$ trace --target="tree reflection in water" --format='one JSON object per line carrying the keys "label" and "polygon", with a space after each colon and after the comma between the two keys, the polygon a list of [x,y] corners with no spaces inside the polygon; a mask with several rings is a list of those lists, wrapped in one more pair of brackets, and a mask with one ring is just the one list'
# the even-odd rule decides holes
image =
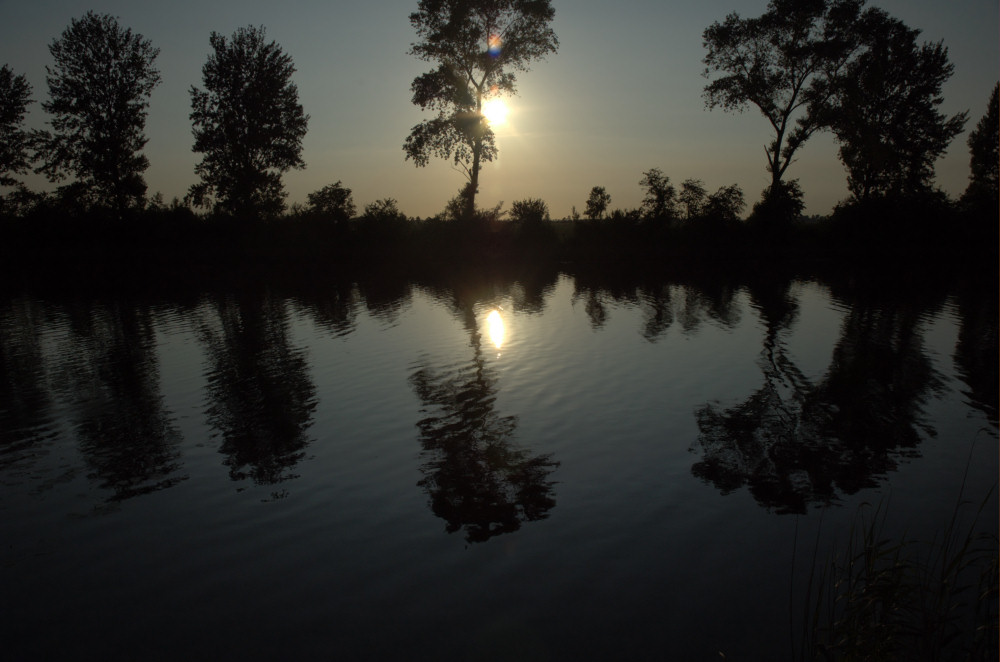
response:
{"label": "tree reflection in water", "polygon": [[470,291],[452,290],[451,296],[445,297],[468,330],[474,357],[468,365],[436,370],[424,360],[410,377],[410,383],[423,404],[421,412],[424,416],[417,424],[425,461],[420,469],[425,476],[418,484],[428,492],[433,512],[446,521],[446,532],[453,533],[463,529],[468,543],[483,542],[494,536],[518,530],[523,522],[545,519],[555,504],[551,473],[560,465],[547,454],[535,455],[516,445],[513,439],[517,423],[516,416],[502,416],[496,410],[497,376],[484,359],[481,334],[475,312],[475,298]]}
{"label": "tree reflection in water", "polygon": [[116,501],[170,487],[187,477],[180,474],[179,433],[164,406],[161,394],[154,327],[148,308],[129,302],[118,302],[83,307],[70,312],[75,333],[71,337],[72,350],[61,352],[64,362],[58,369],[58,379],[66,390],[73,395],[77,435],[82,453],[91,472],[102,488],[112,490],[111,500]]}
{"label": "tree reflection in water", "polygon": [[0,378],[0,468],[17,463],[24,469],[40,454],[45,452],[41,447],[42,440],[53,435],[52,398],[46,382],[45,360],[42,348],[41,332],[44,325],[44,311],[39,304],[26,297],[4,302],[0,309]]}
{"label": "tree reflection in water", "polygon": [[997,378],[998,354],[1000,330],[998,323],[998,307],[997,282],[993,279],[991,293],[985,296],[978,292],[963,291],[958,296],[957,307],[961,320],[960,330],[954,353],[954,359],[960,375],[967,387],[964,393],[969,403],[984,413],[996,433],[998,422],[998,403],[1000,399],[1000,382]]}
{"label": "tree reflection in water", "polygon": [[728,280],[702,277],[694,279],[672,281],[662,277],[637,276],[598,270],[579,269],[573,274],[574,282],[573,302],[583,300],[585,311],[594,330],[602,328],[609,318],[607,307],[609,302],[627,306],[638,306],[642,311],[644,319],[642,334],[649,342],[658,342],[674,324],[679,324],[684,334],[691,334],[697,331],[705,321],[712,320],[726,327],[734,327],[740,320],[740,310],[733,302],[738,291]]}
{"label": "tree reflection in water", "polygon": [[726,409],[710,403],[696,411],[703,459],[692,467],[692,473],[727,493],[746,485],[759,504],[780,512],[803,513],[809,504],[835,500],[838,490],[846,495],[877,484],[877,479],[895,468],[900,457],[915,456],[921,435],[933,435],[933,430],[921,422],[922,406],[928,394],[941,388],[941,381],[924,352],[920,324],[927,309],[905,301],[874,300],[861,296],[852,302],[826,375],[815,386],[805,377],[788,355],[784,337],[793,330],[798,310],[786,283],[752,285],[748,290],[765,326],[760,364],[765,383],[746,400]]}
{"label": "tree reflection in water", "polygon": [[203,324],[202,333],[211,366],[207,378],[209,423],[223,436],[221,449],[233,480],[252,479],[255,484],[270,485],[295,477],[292,470],[304,456],[308,440],[306,433],[312,422],[312,413],[316,407],[315,388],[309,377],[305,352],[290,347],[288,319],[284,300],[264,293],[257,293],[239,298],[221,298],[216,303],[217,321]]}

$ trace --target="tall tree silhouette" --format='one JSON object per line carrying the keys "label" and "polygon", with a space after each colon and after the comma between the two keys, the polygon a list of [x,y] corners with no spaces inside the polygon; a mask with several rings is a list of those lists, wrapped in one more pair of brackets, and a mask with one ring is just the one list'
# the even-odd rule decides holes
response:
{"label": "tall tree silhouette", "polygon": [[771,0],[764,14],[756,18],[742,18],[736,13],[729,14],[723,23],[715,22],[703,32],[704,45],[709,50],[704,58],[706,79],[715,74],[721,75],[706,85],[703,96],[709,109],[720,107],[725,111],[741,112],[755,105],[773,129],[774,139],[765,149],[772,194],[780,190],[779,184],[797,151],[810,136],[822,127],[814,112],[824,107],[830,96],[830,79],[844,66],[854,47],[852,28],[864,0]]}
{"label": "tall tree silhouette", "polygon": [[284,209],[283,173],[293,168],[305,168],[300,154],[309,119],[299,102],[297,87],[291,80],[295,69],[291,59],[274,41],[266,42],[264,27],[239,28],[229,40],[215,32],[210,35],[212,52],[202,70],[205,90],[190,87],[194,141],[193,151],[204,155],[194,171],[202,180],[191,188],[189,197],[197,206],[212,207],[216,213],[254,218],[275,216]]}
{"label": "tall tree silhouette", "polygon": [[840,146],[840,156],[848,171],[848,187],[855,198],[861,200],[889,195],[913,195],[931,191],[935,163],[965,124],[967,112],[948,117],[937,109],[943,101],[941,87],[954,71],[942,43],[917,45],[919,32],[880,10],[870,8],[855,26],[861,44],[858,54],[833,80],[833,102],[820,114],[831,128]]}
{"label": "tall tree silhouette", "polygon": [[287,313],[284,302],[264,293],[251,293],[235,298],[221,298],[216,302],[217,319],[204,324],[202,334],[208,353],[210,368],[208,374],[208,420],[222,437],[221,449],[233,480],[250,479],[258,485],[273,485],[296,476],[291,471],[304,456],[308,442],[307,431],[312,422],[312,413],[316,406],[315,388],[308,374],[308,364],[303,352],[290,347]]}
{"label": "tall tree silhouette", "polygon": [[[14,176],[26,174],[29,170],[31,161],[29,153],[30,134],[22,127],[28,106],[31,102],[31,87],[24,75],[15,75],[12,69],[6,64],[0,68],[0,187],[22,188],[22,183]],[[0,213],[7,211],[4,198],[0,194]]]}
{"label": "tall tree silhouette", "polygon": [[964,196],[966,200],[991,211],[996,214],[1000,198],[1000,82],[993,89],[988,103],[987,111],[970,133],[967,141],[970,151],[970,182]]}
{"label": "tall tree silhouette", "polygon": [[161,79],[154,62],[159,52],[146,38],[120,26],[114,17],[89,11],[82,18],[71,20],[70,26],[48,47],[55,61],[53,67],[46,67],[49,98],[41,107],[51,115],[52,132],[38,132],[37,138],[42,164],[38,170],[45,173],[51,181],[61,181],[71,175],[77,180],[62,189],[63,194],[86,204],[115,209],[120,214],[129,208],[139,206],[144,200],[146,185],[142,175],[150,164],[141,151],[147,141],[144,131],[150,95]]}
{"label": "tall tree silhouette", "polygon": [[483,104],[487,99],[516,92],[516,72],[527,72],[530,63],[558,50],[558,41],[550,25],[555,15],[550,0],[420,0],[417,11],[410,15],[410,21],[421,41],[411,45],[410,54],[437,65],[435,69],[415,78],[411,86],[413,103],[422,109],[436,111],[438,116],[414,126],[404,144],[406,159],[412,159],[417,166],[426,166],[432,156],[451,160],[468,178],[468,187],[463,191],[468,218],[474,214],[481,166],[497,156],[494,134],[483,114]]}

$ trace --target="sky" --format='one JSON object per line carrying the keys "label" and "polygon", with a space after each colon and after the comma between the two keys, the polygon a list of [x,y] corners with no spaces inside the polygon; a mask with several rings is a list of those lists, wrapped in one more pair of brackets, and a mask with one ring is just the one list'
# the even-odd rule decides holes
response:
{"label": "sky", "polygon": [[[294,60],[300,100],[310,120],[302,154],[307,167],[283,176],[289,202],[305,202],[306,195],[338,180],[351,189],[358,210],[377,199],[394,198],[405,215],[424,217],[439,213],[466,181],[447,161],[435,160],[423,169],[404,159],[403,144],[412,127],[429,116],[411,103],[410,82],[432,66],[407,54],[416,37],[408,19],[418,0],[329,1],[181,0],[160,3],[117,0],[0,0],[0,63],[27,77],[34,90],[27,126],[45,129],[47,118],[38,103],[46,98],[45,66],[53,64],[48,47],[71,22],[89,10],[112,15],[161,49],[156,62],[163,80],[152,94],[146,127],[149,193],[161,192],[167,201],[182,196],[197,179],[193,170],[201,155],[191,152],[190,87],[202,87],[201,69],[209,54],[212,30],[228,36],[245,25],[261,26]],[[704,108],[703,29],[734,11],[747,18],[764,12],[767,0],[553,0],[559,50],[518,76],[518,96],[508,100],[508,122],[496,128],[499,157],[481,171],[479,203],[486,208],[527,198],[545,199],[555,219],[583,209],[592,186],[604,186],[611,196],[611,209],[638,207],[643,196],[639,182],[645,170],[660,168],[676,186],[689,177],[702,180],[710,191],[736,182],[751,204],[770,181],[763,147],[773,139],[767,121],[753,108],[740,115]],[[1000,71],[1000,11],[996,0],[870,0],[921,33],[922,41],[944,41],[956,71],[944,87],[943,113],[969,112],[969,122],[937,165],[937,184],[954,197],[962,194],[969,177],[967,134],[981,118]],[[804,191],[807,214],[826,214],[848,195],[845,173],[831,135],[816,135],[803,146],[784,178],[798,178]],[[36,191],[53,188],[42,177],[30,177],[27,184]]]}

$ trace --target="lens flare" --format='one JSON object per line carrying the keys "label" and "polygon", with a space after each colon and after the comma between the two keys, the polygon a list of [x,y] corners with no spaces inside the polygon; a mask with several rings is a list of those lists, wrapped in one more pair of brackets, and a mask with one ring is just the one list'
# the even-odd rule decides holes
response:
{"label": "lens flare", "polygon": [[501,51],[501,39],[499,35],[491,35],[488,40],[488,52],[491,57],[495,58],[499,56]]}
{"label": "lens flare", "polygon": [[505,327],[504,322],[498,310],[493,310],[488,315],[486,319],[488,334],[493,344],[498,350],[502,347],[505,337]]}

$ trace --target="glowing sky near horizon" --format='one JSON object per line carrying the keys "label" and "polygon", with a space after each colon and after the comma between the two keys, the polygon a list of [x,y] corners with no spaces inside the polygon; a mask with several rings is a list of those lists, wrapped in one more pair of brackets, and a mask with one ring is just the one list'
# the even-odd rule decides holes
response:
{"label": "glowing sky near horizon", "polygon": [[[412,127],[428,116],[410,103],[411,79],[432,67],[406,54],[415,36],[408,20],[417,0],[382,0],[365,4],[314,0],[141,3],[124,0],[42,0],[31,2],[0,0],[0,62],[27,76],[34,92],[28,126],[44,128],[46,117],[37,103],[46,97],[45,66],[52,63],[47,47],[73,19],[90,10],[111,14],[161,48],[157,63],[164,81],[153,93],[147,126],[149,168],[145,174],[150,193],[181,197],[197,179],[192,171],[200,156],[191,152],[190,86],[201,86],[201,68],[209,53],[208,37],[212,30],[228,35],[245,25],[262,25],[294,60],[301,103],[311,118],[304,146],[305,170],[288,172],[284,179],[290,202],[304,202],[306,194],[338,180],[351,189],[359,209],[378,198],[396,198],[403,213],[423,217],[439,212],[465,181],[442,159],[420,169],[404,159],[402,144]],[[500,157],[482,172],[479,201],[487,207],[530,197],[545,199],[554,218],[568,215],[572,206],[582,211],[591,186],[604,186],[612,196],[611,209],[639,206],[641,172],[657,166],[677,185],[686,178],[702,179],[709,190],[737,182],[751,203],[768,182],[763,146],[771,140],[768,123],[753,109],[741,115],[704,110],[702,30],[731,12],[754,17],[765,11],[767,0],[675,0],[553,0],[559,51],[518,76],[518,96],[508,100],[506,121],[495,126]],[[969,110],[969,123],[937,166],[937,183],[952,195],[959,195],[968,183],[967,134],[983,114],[1000,69],[1000,10],[995,0],[881,0],[872,3],[921,31],[923,41],[944,41],[956,70],[944,89],[943,113]],[[807,142],[785,176],[801,182],[809,213],[824,214],[847,195],[846,177],[831,136],[819,135]],[[32,189],[52,188],[39,176],[28,181]]]}

